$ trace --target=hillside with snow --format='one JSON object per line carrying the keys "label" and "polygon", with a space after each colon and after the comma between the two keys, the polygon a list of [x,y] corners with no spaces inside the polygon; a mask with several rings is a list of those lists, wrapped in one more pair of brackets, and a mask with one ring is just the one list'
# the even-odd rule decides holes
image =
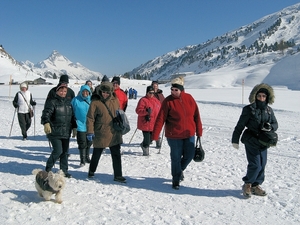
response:
{"label": "hillside with snow", "polygon": [[299,30],[300,16],[300,3],[266,16],[252,23],[217,37],[211,39],[204,43],[198,45],[188,46],[165,54],[147,62],[129,72],[131,77],[139,76],[145,79],[164,80],[169,80],[171,75],[191,73],[200,78],[199,82],[203,83],[204,87],[215,87],[215,85],[206,81],[208,80],[223,79],[223,76],[230,76],[231,71],[238,71],[238,76],[225,81],[222,85],[227,87],[232,86],[239,85],[244,81],[246,85],[251,86],[260,82],[267,82],[273,85],[286,86],[290,89],[300,90],[299,58],[300,40]]}

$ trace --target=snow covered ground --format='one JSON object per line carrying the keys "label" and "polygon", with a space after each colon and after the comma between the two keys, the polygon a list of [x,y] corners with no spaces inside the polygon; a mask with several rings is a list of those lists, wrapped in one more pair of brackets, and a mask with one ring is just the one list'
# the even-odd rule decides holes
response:
{"label": "snow covered ground", "polygon": [[[202,145],[206,153],[206,159],[200,163],[191,162],[185,172],[185,178],[178,191],[171,188],[170,160],[168,144],[164,139],[160,154],[156,154],[158,150],[151,146],[149,157],[143,157],[139,144],[142,139],[142,133],[138,129],[129,145],[129,142],[136,128],[137,117],[135,110],[138,100],[129,100],[127,114],[133,129],[123,137],[122,154],[123,173],[127,180],[127,184],[120,184],[113,181],[111,157],[107,148],[101,159],[93,180],[87,179],[88,165],[79,168],[79,157],[76,140],[72,137],[70,145],[69,171],[74,178],[68,179],[63,195],[63,204],[57,204],[52,201],[47,202],[38,196],[34,186],[35,177],[30,172],[36,168],[44,169],[50,150],[40,119],[46,95],[52,86],[30,86],[33,97],[37,102],[35,117],[27,141],[22,141],[20,129],[15,116],[10,138],[8,138],[14,116],[14,109],[11,102],[18,89],[18,85],[11,87],[4,85],[0,87],[0,114],[2,115],[0,133],[0,220],[4,224],[162,224],[221,224],[300,224],[300,190],[299,186],[300,130],[299,122],[300,114],[300,91],[292,91],[281,87],[275,88],[275,102],[273,108],[279,124],[279,141],[277,147],[268,149],[268,161],[266,169],[266,180],[262,186],[269,194],[265,197],[254,196],[246,200],[241,193],[242,178],[245,174],[247,165],[243,144],[238,151],[231,146],[231,136],[244,104],[248,104],[248,96],[251,89],[246,87],[243,93],[242,87],[199,89],[186,89],[186,92],[191,93],[197,101],[204,126]],[[137,81],[121,80],[121,88],[135,87],[138,91],[139,98],[144,95],[149,81]],[[170,94],[169,86],[160,85],[166,96]],[[71,84],[72,88],[77,94],[80,85]],[[56,164],[55,171],[60,167]]]}

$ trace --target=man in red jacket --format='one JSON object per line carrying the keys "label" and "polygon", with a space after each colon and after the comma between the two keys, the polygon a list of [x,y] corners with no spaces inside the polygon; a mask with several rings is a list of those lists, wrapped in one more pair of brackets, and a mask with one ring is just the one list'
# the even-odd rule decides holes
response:
{"label": "man in red jacket", "polygon": [[183,85],[184,85],[184,81],[182,77],[179,77],[172,80],[171,95],[165,98],[163,102],[155,123],[152,135],[152,140],[158,140],[159,134],[164,124],[165,124],[165,133],[171,152],[171,164],[172,184],[172,188],[179,189],[179,182],[184,180],[183,172],[194,157],[195,151],[195,135],[201,137],[203,132],[201,119],[198,107],[193,97],[189,94],[185,93]]}
{"label": "man in red jacket", "polygon": [[125,112],[127,107],[128,101],[127,95],[125,93],[120,87],[120,77],[113,77],[112,81],[111,81],[113,84],[115,94],[116,94],[120,104],[120,109],[121,109]]}

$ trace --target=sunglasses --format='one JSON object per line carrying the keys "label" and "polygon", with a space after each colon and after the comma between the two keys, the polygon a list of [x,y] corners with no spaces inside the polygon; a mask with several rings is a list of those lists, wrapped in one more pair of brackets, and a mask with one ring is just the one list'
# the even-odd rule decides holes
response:
{"label": "sunglasses", "polygon": [[264,94],[259,94],[258,93],[257,98],[266,98],[268,96]]}
{"label": "sunglasses", "polygon": [[175,88],[171,88],[171,91],[175,91],[176,92],[180,90],[176,88]]}
{"label": "sunglasses", "polygon": [[154,92],[147,92],[150,94],[154,94]]}

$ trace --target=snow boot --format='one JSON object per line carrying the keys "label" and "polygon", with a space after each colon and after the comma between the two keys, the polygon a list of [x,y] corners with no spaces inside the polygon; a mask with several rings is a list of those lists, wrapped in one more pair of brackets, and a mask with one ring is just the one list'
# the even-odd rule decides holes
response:
{"label": "snow boot", "polygon": [[266,196],[267,195],[266,191],[264,191],[258,184],[257,186],[251,187],[251,191],[253,195],[262,196]]}
{"label": "snow boot", "polygon": [[85,157],[86,159],[85,150],[83,149],[79,149],[80,157],[80,167],[86,166],[85,165]]}
{"label": "snow boot", "polygon": [[245,183],[242,188],[243,192],[243,194],[246,198],[250,198],[251,196],[252,191],[251,188],[251,183]]}

